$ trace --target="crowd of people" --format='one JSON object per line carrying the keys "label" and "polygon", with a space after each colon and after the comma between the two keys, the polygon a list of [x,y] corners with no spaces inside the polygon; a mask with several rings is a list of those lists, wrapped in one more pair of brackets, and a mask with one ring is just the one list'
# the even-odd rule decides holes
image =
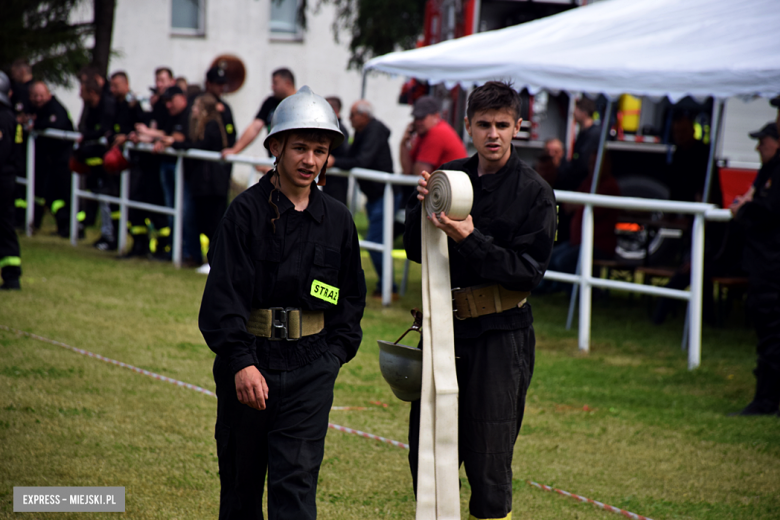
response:
{"label": "crowd of people", "polygon": [[[278,104],[297,91],[293,72],[285,67],[272,72],[272,95],[266,98],[249,126],[238,136],[230,105],[222,98],[227,80],[225,70],[215,65],[205,73],[203,88],[176,77],[169,67],[159,67],[154,72],[155,86],[147,104],[133,94],[127,72],[117,70],[105,78],[93,67],[86,67],[78,73],[83,109],[76,125],[45,82],[34,79],[28,62],[19,59],[12,68],[13,92],[12,105],[26,141],[30,130],[76,130],[82,135],[75,147],[68,141],[40,136],[36,140],[35,184],[36,200],[34,228],[39,229],[45,210],[53,214],[60,236],[70,235],[70,170],[83,174],[82,189],[115,196],[119,194],[119,169],[130,168],[130,199],[156,205],[174,207],[176,156],[129,151],[129,163],[114,152],[128,142],[154,143],[154,151],[196,149],[218,151],[225,157],[243,152],[270,125]],[[183,264],[208,274],[209,266],[203,255],[203,245],[208,243],[227,207],[232,165],[186,158],[184,162],[183,211]],[[337,95],[325,98],[336,113],[345,141],[332,151],[327,166],[344,169],[363,168],[392,173],[395,169],[389,128],[374,115],[374,108],[367,99],[356,100],[351,106],[348,117],[354,133],[352,137],[341,119],[342,101]],[[415,175],[425,168],[466,156],[465,146],[450,125],[441,118],[441,102],[431,96],[423,96],[413,105],[412,120],[403,138],[399,157],[405,174]],[[129,250],[119,252],[120,258],[171,259],[172,217],[144,210],[130,209],[127,227],[132,240]],[[117,251],[119,207],[105,202],[83,201],[78,210],[79,235],[83,236],[84,228],[100,223],[100,236],[93,246],[104,251]],[[384,184],[360,179],[359,188],[365,196],[369,225],[366,240],[383,242]],[[347,204],[348,181],[345,177],[330,176],[321,189],[343,204]],[[24,185],[15,186],[16,227],[24,227],[26,202]],[[370,256],[379,278],[373,295],[380,298],[382,283],[382,255],[372,250]],[[412,192],[394,189],[394,207],[397,211]],[[393,284],[394,298],[398,299],[397,286]],[[257,167],[263,174],[271,168]]]}

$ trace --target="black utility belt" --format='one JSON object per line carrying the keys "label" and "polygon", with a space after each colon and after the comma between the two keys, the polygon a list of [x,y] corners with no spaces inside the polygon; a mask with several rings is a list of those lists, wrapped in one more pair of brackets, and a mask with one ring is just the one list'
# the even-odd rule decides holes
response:
{"label": "black utility belt", "polygon": [[247,331],[258,337],[267,338],[272,341],[279,341],[283,340],[294,341],[321,332],[324,328],[324,312],[303,310],[296,308],[272,307],[267,309],[252,309],[247,324]]}

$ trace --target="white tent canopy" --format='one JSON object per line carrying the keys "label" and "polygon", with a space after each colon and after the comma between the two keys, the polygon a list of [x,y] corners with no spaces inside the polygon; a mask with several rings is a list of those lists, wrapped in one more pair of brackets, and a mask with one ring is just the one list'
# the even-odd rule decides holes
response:
{"label": "white tent canopy", "polygon": [[608,0],[509,28],[473,35],[410,51],[390,53],[370,60],[364,68],[429,80],[433,83],[472,85],[496,79],[511,80],[517,88],[527,87],[533,94],[541,89],[607,94],[613,96],[625,93],[653,96],[667,96],[674,102],[685,96],[726,98],[734,96],[776,96],[780,90],[780,1],[771,0]]}

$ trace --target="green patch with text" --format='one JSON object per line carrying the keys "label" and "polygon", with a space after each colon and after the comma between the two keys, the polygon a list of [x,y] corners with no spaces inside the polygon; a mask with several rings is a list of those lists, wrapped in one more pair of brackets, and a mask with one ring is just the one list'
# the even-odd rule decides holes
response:
{"label": "green patch with text", "polygon": [[333,304],[337,304],[339,295],[339,289],[324,283],[317,280],[313,280],[310,294],[315,297]]}

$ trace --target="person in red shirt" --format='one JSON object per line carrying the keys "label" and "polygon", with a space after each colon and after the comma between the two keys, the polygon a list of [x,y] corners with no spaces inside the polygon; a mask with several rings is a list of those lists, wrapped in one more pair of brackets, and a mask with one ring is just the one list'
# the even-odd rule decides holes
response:
{"label": "person in red shirt", "polygon": [[[438,99],[431,96],[422,96],[415,102],[412,114],[414,121],[408,125],[400,145],[400,158],[403,174],[408,175],[420,176],[423,171],[433,172],[441,165],[451,161],[467,157],[467,152],[461,139],[452,127],[441,118],[441,105]],[[405,201],[411,193],[416,193],[414,186],[409,186],[404,192]]]}

